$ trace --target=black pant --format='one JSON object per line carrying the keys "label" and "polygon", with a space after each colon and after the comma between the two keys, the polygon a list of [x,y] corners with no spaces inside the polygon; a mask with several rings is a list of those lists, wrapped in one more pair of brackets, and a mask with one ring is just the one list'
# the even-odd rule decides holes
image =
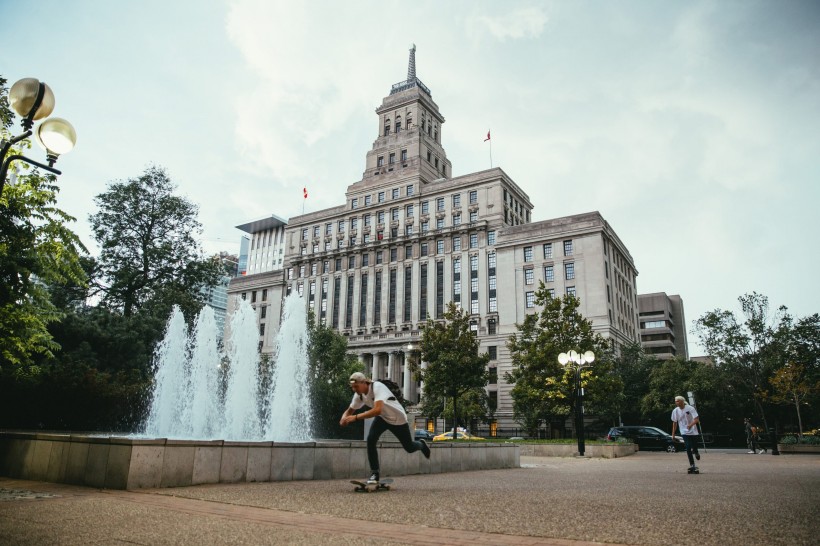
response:
{"label": "black pant", "polygon": [[698,453],[698,441],[699,435],[693,435],[683,434],[682,436],[684,440],[687,455],[691,466],[695,466],[695,459],[693,455]]}
{"label": "black pant", "polygon": [[754,451],[756,451],[758,448],[757,438],[755,434],[750,433],[748,434],[747,435],[747,443],[749,450]]}
{"label": "black pant", "polygon": [[372,472],[379,472],[379,460],[377,447],[377,443],[381,435],[388,429],[392,432],[401,443],[404,449],[409,453],[421,450],[422,446],[421,442],[415,441],[411,438],[410,431],[408,424],[394,425],[388,424],[380,415],[373,419],[367,439],[367,451],[370,467]]}

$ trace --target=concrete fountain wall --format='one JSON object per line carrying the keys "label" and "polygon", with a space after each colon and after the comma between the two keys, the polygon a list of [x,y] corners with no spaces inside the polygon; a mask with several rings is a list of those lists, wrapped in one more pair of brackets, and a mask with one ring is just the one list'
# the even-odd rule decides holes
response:
{"label": "concrete fountain wall", "polygon": [[[0,476],[113,489],[131,489],[188,486],[197,484],[332,479],[361,479],[369,473],[365,441],[323,441],[299,443],[247,442],[157,439],[15,432],[0,432]],[[407,454],[397,442],[381,442],[379,447],[382,476],[392,476],[520,467],[520,446],[508,443],[445,443],[432,445],[432,456],[428,461],[419,453]]]}

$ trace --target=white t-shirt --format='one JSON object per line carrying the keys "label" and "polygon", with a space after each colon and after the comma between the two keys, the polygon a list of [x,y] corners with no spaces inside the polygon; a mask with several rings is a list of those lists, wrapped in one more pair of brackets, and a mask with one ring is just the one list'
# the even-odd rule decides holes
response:
{"label": "white t-shirt", "polygon": [[685,404],[684,408],[675,407],[671,415],[671,420],[677,422],[680,434],[685,435],[698,435],[699,433],[697,426],[693,424],[694,419],[698,417],[698,414],[694,407],[688,404]]}
{"label": "white t-shirt", "polygon": [[[365,406],[372,408],[377,400],[383,401],[382,411],[380,415],[388,424],[395,425],[407,424],[407,417],[403,407],[395,398],[387,386],[378,381],[374,381],[370,384],[370,388],[366,394],[362,395],[355,393],[351,402],[350,407],[355,410]],[[389,400],[389,398],[394,398],[393,400]]]}

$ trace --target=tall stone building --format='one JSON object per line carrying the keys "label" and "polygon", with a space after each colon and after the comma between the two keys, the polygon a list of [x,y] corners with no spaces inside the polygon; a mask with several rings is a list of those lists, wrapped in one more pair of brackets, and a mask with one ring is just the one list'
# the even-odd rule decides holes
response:
{"label": "tall stone building", "polygon": [[264,353],[272,350],[283,297],[294,291],[302,294],[319,319],[349,338],[349,350],[357,355],[373,378],[390,378],[403,386],[405,399],[419,401],[423,387],[404,371],[421,338],[421,328],[427,319],[440,317],[451,300],[468,311],[482,350],[490,354],[494,380],[486,389],[497,405],[496,419],[498,428],[515,428],[508,385],[502,379],[512,364],[505,343],[528,312],[535,312],[534,294],[541,280],[554,295],[572,293],[581,299],[580,313],[592,321],[595,330],[618,345],[639,340],[635,265],[625,245],[598,211],[534,222],[529,195],[499,167],[455,177],[443,144],[445,120],[428,87],[415,75],[415,47],[410,52],[407,80],[394,84],[376,111],[376,139],[366,155],[362,179],[348,187],[342,205],[290,218],[284,230],[284,270],[249,275],[232,280],[229,298],[250,298],[256,306],[260,324],[260,348]]}

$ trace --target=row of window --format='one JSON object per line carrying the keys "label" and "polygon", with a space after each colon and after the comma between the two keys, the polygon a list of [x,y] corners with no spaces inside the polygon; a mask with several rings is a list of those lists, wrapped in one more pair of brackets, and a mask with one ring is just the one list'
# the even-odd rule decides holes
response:
{"label": "row of window", "polygon": [[[355,197],[351,199],[351,209],[357,209],[361,205],[370,207],[373,203],[373,195],[365,195],[363,198]],[[445,211],[445,197],[440,197],[435,199],[435,211]],[[461,206],[461,193],[451,194],[452,207],[457,208]],[[469,200],[469,204],[478,204],[477,190],[472,190],[468,192]],[[395,200],[401,198],[401,188],[394,188],[390,191],[391,199]],[[386,201],[387,191],[380,191],[376,193],[377,203],[382,203]],[[410,197],[414,195],[414,185],[410,184],[405,187],[405,197]],[[429,213],[429,201],[423,201],[421,204],[421,213],[425,214]],[[317,237],[319,226],[313,226]],[[406,151],[402,151],[403,157]],[[333,225],[329,223],[325,226]],[[379,157],[380,161],[384,158]]]}
{"label": "row of window", "polygon": [[[553,243],[543,243],[543,259],[549,259],[553,258]],[[563,256],[573,256],[573,240],[565,240],[563,243]],[[528,246],[523,248],[523,252],[524,262],[533,262],[533,246]]]}
{"label": "row of window", "polygon": [[[573,262],[564,263],[564,280],[575,280],[575,271]],[[554,265],[546,265],[544,268],[544,282],[547,283],[555,282]],[[524,268],[525,285],[530,285],[534,284],[534,268]]]}
{"label": "row of window", "polygon": [[[526,291],[525,294],[526,308],[535,308],[535,291]],[[565,290],[566,295],[576,296],[576,286],[568,286]],[[556,289],[552,288],[547,289],[547,294],[549,298],[555,298],[555,290]]]}

